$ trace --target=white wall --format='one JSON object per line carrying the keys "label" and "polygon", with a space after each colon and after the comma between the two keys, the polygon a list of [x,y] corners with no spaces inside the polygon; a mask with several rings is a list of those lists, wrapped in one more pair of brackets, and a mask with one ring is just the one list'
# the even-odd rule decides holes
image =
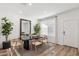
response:
{"label": "white wall", "polygon": [[10,41],[12,39],[18,38],[19,36],[20,30],[19,32],[20,28],[20,18],[23,18],[24,17],[20,12],[22,8],[17,4],[0,4],[0,49],[2,46],[2,41],[6,40],[5,39],[3,35],[2,37],[1,30],[1,18],[4,17],[8,17],[6,18],[10,19],[10,21],[14,23],[13,28],[12,34],[9,36]]}
{"label": "white wall", "polygon": [[[63,14],[58,15],[58,43],[62,45],[63,45],[63,26],[64,20],[73,20],[77,21],[77,27],[79,28],[78,24],[79,26],[79,8],[77,9],[76,9],[62,13]],[[77,33],[76,32],[77,38],[76,36],[77,41],[76,39],[76,43],[78,46],[76,47],[79,47],[79,29],[76,29]]]}

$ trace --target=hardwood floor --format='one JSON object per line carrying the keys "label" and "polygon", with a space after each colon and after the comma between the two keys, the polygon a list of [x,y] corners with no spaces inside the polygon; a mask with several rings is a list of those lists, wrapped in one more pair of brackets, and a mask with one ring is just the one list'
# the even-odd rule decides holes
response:
{"label": "hardwood floor", "polygon": [[70,47],[68,46],[56,45],[54,49],[53,50],[51,46],[50,50],[48,50],[44,52],[41,54],[40,53],[40,57],[41,55],[44,56],[79,56],[78,49],[76,48]]}
{"label": "hardwood floor", "polygon": [[[23,56],[79,56],[78,49],[77,48],[69,47],[70,46],[57,45],[53,44],[52,46],[46,49],[46,47],[42,46],[44,47],[40,47],[39,46],[38,51],[35,52],[34,50],[31,50],[27,51],[29,50],[24,50],[24,54],[25,53]],[[15,57],[16,55],[17,57],[16,53],[13,53]],[[16,50],[19,54],[20,55],[21,55],[17,50]],[[1,49],[0,51],[1,53]],[[21,50],[21,49],[20,48],[20,50]],[[45,50],[44,51],[44,49],[45,49]],[[27,55],[27,54],[28,54],[29,55]]]}

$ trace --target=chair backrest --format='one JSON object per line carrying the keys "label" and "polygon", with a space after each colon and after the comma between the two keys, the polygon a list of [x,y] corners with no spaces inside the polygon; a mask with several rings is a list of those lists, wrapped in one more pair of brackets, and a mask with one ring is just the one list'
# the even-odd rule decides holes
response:
{"label": "chair backrest", "polygon": [[32,35],[32,39],[38,39],[39,37],[39,35]]}
{"label": "chair backrest", "polygon": [[47,35],[40,35],[40,37],[45,38],[43,39],[48,39]]}
{"label": "chair backrest", "polygon": [[44,35],[44,38],[47,39],[48,39],[47,35]]}

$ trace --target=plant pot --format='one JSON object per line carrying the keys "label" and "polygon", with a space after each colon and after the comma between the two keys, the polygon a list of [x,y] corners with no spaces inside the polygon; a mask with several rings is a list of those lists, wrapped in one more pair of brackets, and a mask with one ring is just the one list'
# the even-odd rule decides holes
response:
{"label": "plant pot", "polygon": [[23,44],[24,48],[24,49],[29,50],[29,40],[24,40],[24,46]]}
{"label": "plant pot", "polygon": [[11,47],[11,42],[9,41],[4,41],[3,44],[3,49],[7,49]]}

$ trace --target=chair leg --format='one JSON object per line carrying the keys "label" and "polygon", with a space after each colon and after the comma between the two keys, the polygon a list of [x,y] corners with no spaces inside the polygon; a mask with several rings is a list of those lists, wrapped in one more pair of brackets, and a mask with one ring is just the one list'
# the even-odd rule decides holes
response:
{"label": "chair leg", "polygon": [[10,53],[8,48],[7,51],[7,56],[10,56]]}
{"label": "chair leg", "polygon": [[31,43],[30,47],[31,51],[33,49],[33,45]]}
{"label": "chair leg", "polygon": [[37,52],[38,48],[37,50],[37,46],[35,46],[35,52]]}
{"label": "chair leg", "polygon": [[13,54],[11,50],[11,48],[9,48],[9,53],[11,57]]}
{"label": "chair leg", "polygon": [[23,42],[22,45],[22,57],[24,52]]}

